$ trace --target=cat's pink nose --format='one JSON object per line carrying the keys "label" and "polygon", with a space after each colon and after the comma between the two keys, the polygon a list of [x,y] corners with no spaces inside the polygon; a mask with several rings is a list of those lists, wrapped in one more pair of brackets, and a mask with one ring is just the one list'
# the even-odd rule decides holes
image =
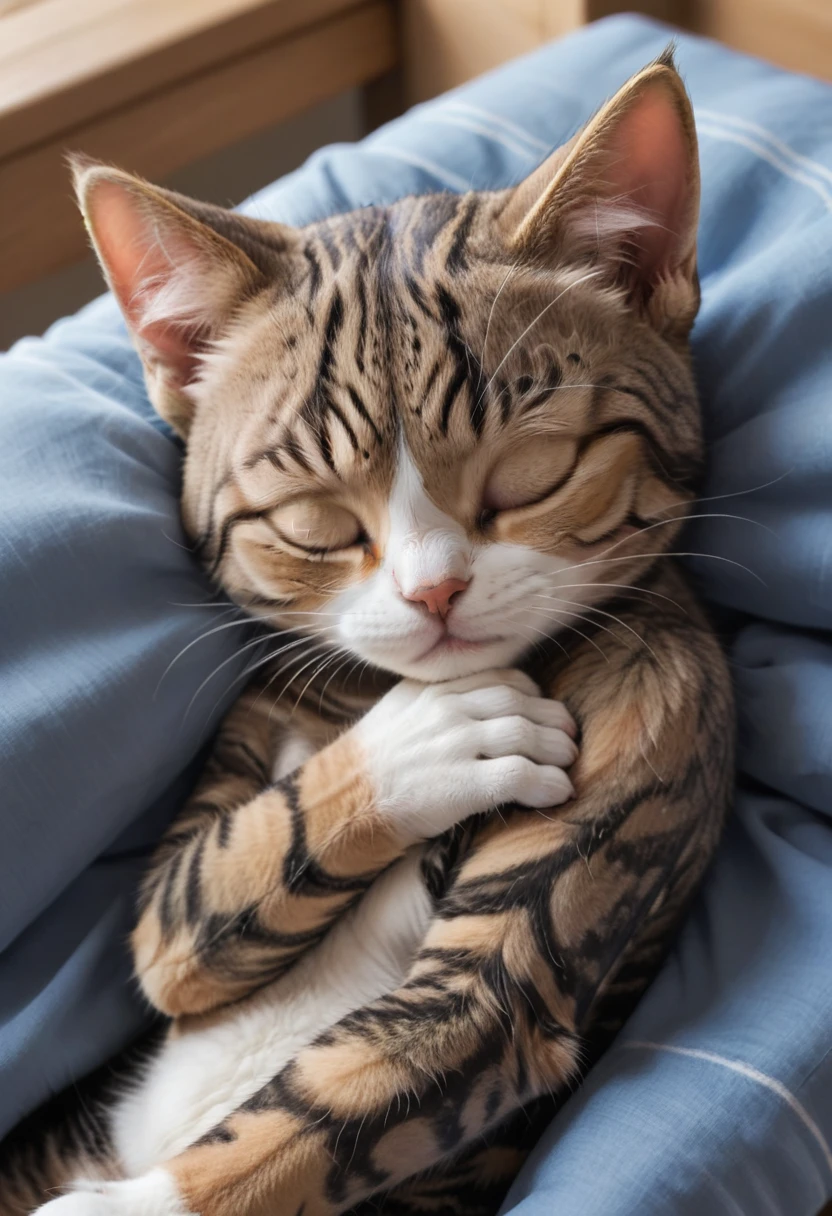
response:
{"label": "cat's pink nose", "polygon": [[408,593],[404,593],[404,598],[416,602],[422,602],[432,614],[438,614],[444,619],[450,610],[452,598],[466,589],[468,585],[468,580],[449,578],[434,586],[421,586]]}

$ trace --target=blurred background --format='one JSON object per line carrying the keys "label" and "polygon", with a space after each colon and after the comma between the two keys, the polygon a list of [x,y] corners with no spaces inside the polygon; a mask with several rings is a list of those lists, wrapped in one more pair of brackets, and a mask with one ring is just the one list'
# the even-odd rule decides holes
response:
{"label": "blurred background", "polygon": [[600,0],[0,0],[0,350],[24,334],[37,333],[102,290],[70,192],[64,158],[66,150],[81,150],[198,197],[230,206],[300,164],[314,149],[329,142],[356,139],[406,108],[587,22],[633,8],[789,67],[823,76],[832,72],[832,0],[646,0],[639,4]]}

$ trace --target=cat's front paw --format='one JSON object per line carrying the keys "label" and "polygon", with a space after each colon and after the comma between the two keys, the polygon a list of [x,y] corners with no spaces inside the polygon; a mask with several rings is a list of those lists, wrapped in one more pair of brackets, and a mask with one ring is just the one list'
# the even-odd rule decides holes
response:
{"label": "cat's front paw", "polygon": [[34,1211],[31,1216],[111,1216],[113,1209],[107,1206],[106,1195],[99,1192],[83,1190],[74,1190],[48,1202]]}
{"label": "cat's front paw", "polygon": [[366,755],[381,813],[411,841],[435,836],[472,814],[489,811],[503,804],[516,803],[537,809],[559,805],[575,794],[565,770],[577,757],[574,722],[563,704],[545,699],[531,679],[519,671],[510,669],[488,671],[439,684],[427,685],[406,679],[384,696],[354,729]]}
{"label": "cat's front paw", "polygon": [[181,1201],[175,1184],[170,1174],[160,1169],[138,1178],[119,1182],[92,1182],[78,1181],[72,1190],[36,1209],[32,1216],[193,1216]]}

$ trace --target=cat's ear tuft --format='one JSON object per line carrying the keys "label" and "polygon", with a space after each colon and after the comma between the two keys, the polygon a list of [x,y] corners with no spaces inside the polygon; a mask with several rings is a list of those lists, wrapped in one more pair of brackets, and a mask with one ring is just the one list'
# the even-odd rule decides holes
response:
{"label": "cat's ear tuft", "polygon": [[673,47],[633,77],[568,144],[554,153],[509,195],[500,220],[513,253],[548,262],[589,262],[620,284],[660,330],[679,336],[687,334],[698,307],[699,295],[696,267],[696,235],[699,207],[699,176],[697,142],[691,104],[673,61]]}
{"label": "cat's ear tuft", "polygon": [[676,57],[677,43],[675,39],[672,39],[657,58],[655,64],[667,67],[677,73]]}
{"label": "cat's ear tuft", "polygon": [[120,306],[143,363],[149,394],[158,412],[184,437],[188,433],[194,407],[188,389],[198,370],[199,359],[207,344],[221,335],[242,304],[266,284],[266,275],[238,245],[183,208],[186,201],[124,172],[75,155],[70,160],[77,197],[90,237],[107,279]]}

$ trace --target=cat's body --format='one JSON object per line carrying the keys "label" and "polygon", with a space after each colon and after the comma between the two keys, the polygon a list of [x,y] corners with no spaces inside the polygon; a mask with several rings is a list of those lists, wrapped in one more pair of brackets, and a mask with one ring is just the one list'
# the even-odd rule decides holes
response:
{"label": "cat's body", "polygon": [[268,1084],[300,1051],[341,1018],[400,986],[432,919],[432,902],[420,868],[421,850],[416,846],[379,878],[359,905],[345,914],[320,944],[310,950],[288,974],[243,1002],[232,1016],[199,1018],[169,1037],[148,1063],[142,1083],[114,1105],[112,1116],[113,1159],[128,1177],[140,1175],[182,1151],[208,1133]]}
{"label": "cat's body", "polygon": [[732,788],[732,703],[723,655],[684,579],[666,557],[694,495],[701,462],[700,421],[686,345],[698,301],[694,247],[698,183],[690,108],[672,65],[664,60],[637,76],[582,134],[513,192],[413,199],[291,231],[194,205],[101,167],[80,168],[80,191],[101,257],[143,356],[153,402],[189,439],[182,513],[215,579],[250,613],[289,630],[224,724],[202,782],[163,843],[146,885],[134,940],[137,974],[153,1005],[176,1018],[164,1043],[108,1113],[108,1134],[79,1155],[48,1147],[9,1166],[0,1215],[21,1216],[82,1168],[87,1184],[47,1206],[48,1216],[329,1216],[386,1193],[385,1210],[493,1212],[528,1145],[516,1115],[566,1093],[632,1008],[658,965],[717,840]]}

